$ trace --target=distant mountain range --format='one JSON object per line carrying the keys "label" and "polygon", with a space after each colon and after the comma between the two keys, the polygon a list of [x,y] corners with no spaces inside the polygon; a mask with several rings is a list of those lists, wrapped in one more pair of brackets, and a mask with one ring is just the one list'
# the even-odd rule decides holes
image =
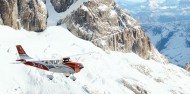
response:
{"label": "distant mountain range", "polygon": [[[169,56],[174,56],[169,60],[174,60],[176,59],[182,61],[177,58],[185,58],[182,60],[187,60],[190,40],[186,34],[188,23],[173,23],[167,22],[163,23],[156,20],[160,17],[152,16],[152,23],[154,23],[154,17],[157,24],[151,24],[147,17],[144,21],[144,28],[149,34],[150,38],[147,35],[135,19],[128,13],[119,8],[113,0],[0,0],[0,75],[0,94],[190,94],[190,72],[168,62],[166,58],[158,52],[150,41],[151,37],[153,43],[158,45],[160,51]],[[37,60],[52,60],[63,59],[63,57],[70,57],[72,61],[81,63],[85,66],[80,72],[75,74],[77,80],[73,82],[70,78],[73,76],[66,78],[63,73],[55,73],[30,66],[26,66],[20,62],[14,61],[20,59],[16,49],[16,45],[21,45],[29,55]],[[134,11],[136,17],[147,14],[147,13],[154,14],[158,11],[158,16],[160,9],[153,8],[151,4],[151,8],[148,8],[142,6],[148,6],[143,3],[141,8],[139,8],[134,4],[134,10],[139,10],[138,12]],[[56,66],[55,61],[48,66]],[[30,60],[30,64],[35,65],[33,61]],[[190,71],[190,64],[186,69]],[[49,75],[53,77],[53,79],[49,79]],[[65,71],[65,67],[58,67],[61,68]],[[63,65],[61,61],[59,65]],[[156,12],[152,12],[153,9]]]}
{"label": "distant mountain range", "polygon": [[122,0],[116,0],[119,5],[128,12],[132,14],[135,18],[139,20],[140,23],[143,28],[147,33],[151,40],[151,41],[159,51],[163,54],[167,56],[171,63],[173,63],[182,67],[184,67],[186,63],[190,63],[190,57],[189,59],[190,53],[190,1],[188,0],[148,0],[144,2],[133,2]]}

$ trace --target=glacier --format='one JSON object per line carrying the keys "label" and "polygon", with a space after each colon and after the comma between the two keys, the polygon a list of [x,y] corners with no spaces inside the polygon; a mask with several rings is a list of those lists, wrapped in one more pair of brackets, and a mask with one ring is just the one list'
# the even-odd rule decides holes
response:
{"label": "glacier", "polygon": [[[172,63],[184,68],[186,64],[190,62],[190,58],[188,56],[190,55],[189,51],[190,51],[189,43],[189,38],[190,28],[189,24],[190,12],[189,8],[190,1],[188,0],[163,0],[159,1],[153,0],[148,0],[144,2],[128,2],[121,0],[116,0],[119,5],[128,12],[132,14],[139,22],[149,37],[150,37],[151,41],[159,51],[159,52],[163,54],[169,59],[170,63]],[[152,6],[157,5],[154,7]]]}
{"label": "glacier", "polygon": [[[3,94],[64,94],[129,94],[135,94],[139,93],[148,94],[164,94],[183,93],[188,94],[190,86],[190,73],[183,69],[175,65],[171,64],[162,64],[161,62],[157,62],[153,60],[145,60],[141,58],[137,55],[133,53],[109,52],[108,54],[101,49],[95,46],[91,43],[87,41],[78,38],[73,35],[63,26],[52,26],[48,27],[45,31],[41,33],[29,32],[23,29],[19,30],[15,30],[7,26],[0,26],[0,67],[1,65],[0,72],[0,93]],[[54,59],[83,53],[94,52],[87,55],[83,55],[71,57],[72,60],[79,62],[83,64],[85,68],[75,75],[77,78],[76,82],[70,79],[65,77],[64,74],[54,73],[54,79],[50,81],[47,77],[51,72],[46,71],[22,64],[13,64],[18,57],[17,51],[15,47],[18,44],[22,45],[31,57],[38,59],[46,58],[50,58]]]}
{"label": "glacier", "polygon": [[[25,30],[21,28],[21,30],[15,30],[7,26],[0,25],[0,67],[0,94],[182,94],[180,93],[189,94],[190,92],[190,73],[183,69],[173,64],[164,64],[161,62],[157,62],[153,60],[145,60],[140,57],[134,53],[123,53],[119,52],[111,51],[106,52],[92,44],[91,42],[83,40],[74,36],[74,35],[70,33],[65,25],[55,26],[60,18],[64,17],[74,10],[72,8],[64,13],[57,13],[52,9],[52,5],[47,0],[46,6],[49,13],[48,24],[47,29],[43,32],[38,33]],[[72,60],[82,63],[85,67],[78,73],[74,76],[78,79],[75,81],[73,81],[69,78],[65,78],[64,74],[56,73],[53,74],[54,78],[52,81],[47,76],[53,73],[39,69],[16,62],[15,60],[18,59],[18,54],[15,46],[19,44],[23,46],[29,56],[39,60],[46,58],[49,59],[59,59],[65,57],[71,56]],[[78,6],[86,0],[78,0],[73,6]],[[90,53],[92,54],[78,55],[84,53]]]}

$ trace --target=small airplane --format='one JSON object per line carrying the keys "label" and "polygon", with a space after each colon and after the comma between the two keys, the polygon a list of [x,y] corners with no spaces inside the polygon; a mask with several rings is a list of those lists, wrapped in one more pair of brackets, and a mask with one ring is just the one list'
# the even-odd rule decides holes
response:
{"label": "small airplane", "polygon": [[[72,77],[70,77],[74,82],[76,79],[77,78],[73,76],[74,74],[75,73],[81,72],[79,71],[85,67],[80,63],[70,61],[70,58],[68,57],[62,58],[64,59],[56,60],[35,60],[27,55],[25,51],[24,50],[21,45],[16,45],[16,46],[20,59],[19,59],[15,61],[19,61],[26,65],[32,66],[43,70],[49,71],[55,73],[64,73],[65,76],[68,77],[71,75],[72,75]],[[53,75],[52,77],[50,74],[48,78],[51,80],[53,79]]]}

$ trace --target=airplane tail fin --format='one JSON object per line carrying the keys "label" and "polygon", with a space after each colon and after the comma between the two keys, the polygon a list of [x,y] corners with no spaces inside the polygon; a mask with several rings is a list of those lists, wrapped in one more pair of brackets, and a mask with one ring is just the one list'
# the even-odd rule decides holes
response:
{"label": "airplane tail fin", "polygon": [[21,45],[16,45],[17,50],[20,58],[21,60],[24,59],[22,60],[27,59],[32,59],[32,58],[28,56],[24,50]]}

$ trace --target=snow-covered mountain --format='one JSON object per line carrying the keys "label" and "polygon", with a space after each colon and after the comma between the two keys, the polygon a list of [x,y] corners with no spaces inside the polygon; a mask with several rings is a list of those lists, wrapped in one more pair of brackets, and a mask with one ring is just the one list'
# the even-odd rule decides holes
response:
{"label": "snow-covered mountain", "polygon": [[[154,25],[147,25],[145,26],[143,25],[145,29],[146,29],[149,36],[153,39],[152,41],[160,52],[164,54],[170,59],[171,63],[173,63],[180,66],[184,67],[186,63],[189,63],[190,59],[189,57],[190,53],[189,39],[190,29],[189,22],[182,21],[180,22],[170,23],[166,23],[159,25],[158,24]],[[157,32],[154,32],[155,31]]]}
{"label": "snow-covered mountain", "polygon": [[[141,58],[137,55],[133,53],[110,52],[110,54],[105,53],[105,52],[91,43],[78,38],[71,34],[65,27],[59,26],[51,26],[46,29],[45,32],[39,33],[29,32],[23,29],[19,30],[15,30],[9,27],[5,26],[0,26],[0,67],[1,65],[0,72],[0,93],[3,94],[60,94],[113,94],[152,94],[178,94],[180,93],[189,94],[190,82],[190,73],[183,69],[174,65],[170,64],[163,64],[159,62],[155,62],[154,60],[145,60]],[[16,44],[21,44],[29,55],[34,58],[38,59],[47,58],[60,58],[66,56],[70,56],[83,53],[94,52],[89,55],[82,55],[70,58],[73,60],[79,62],[83,64],[85,68],[75,75],[78,79],[75,81],[70,80],[72,79],[66,78],[63,74],[55,73],[53,74],[54,78],[53,80],[49,80],[46,76],[53,73],[22,64],[13,64],[18,57],[17,51],[15,47]]]}
{"label": "snow-covered mountain", "polygon": [[147,0],[146,2],[136,3],[132,2],[132,3],[120,1],[121,0],[116,0],[118,3],[120,5],[129,12],[132,13],[133,16],[140,21],[141,25],[143,28],[147,33],[151,40],[151,41],[161,53],[167,56],[170,62],[183,67],[185,66],[185,64],[190,62],[190,58],[188,57],[190,54],[189,40],[190,28],[189,24],[190,12],[190,1],[188,0]]}
{"label": "snow-covered mountain", "polygon": [[[48,26],[62,25],[66,25],[69,31],[73,33],[74,35],[86,40],[89,40],[97,46],[107,51],[110,51],[131,52],[131,51],[146,59],[153,59],[158,61],[162,61],[168,64],[168,60],[164,56],[160,55],[150,41],[148,37],[144,31],[139,25],[137,21],[130,15],[119,8],[113,0],[71,0],[73,1],[65,0],[37,0],[39,1],[33,0],[22,0],[18,1],[6,2],[6,0],[2,0],[0,10],[2,10],[0,19],[2,20],[2,25],[7,25],[16,29],[23,28],[30,31],[41,32]],[[6,20],[8,16],[13,19]],[[15,12],[7,11],[11,10]],[[19,28],[15,28],[16,25]]]}
{"label": "snow-covered mountain", "polygon": [[135,2],[122,0],[115,0],[122,8],[127,10],[130,13],[135,16],[136,19],[140,20],[141,23],[149,23],[154,22],[152,23],[159,22],[169,22],[174,21],[189,20],[190,10],[190,5],[189,7],[190,1],[188,0],[148,0],[145,2]]}
{"label": "snow-covered mountain", "polygon": [[[117,6],[114,1],[110,0],[17,0],[11,0],[11,2],[7,2],[6,0],[0,0],[0,7],[1,12],[0,21],[0,45],[0,76],[0,94],[78,94],[161,94],[178,94],[182,93],[186,94],[190,93],[190,85],[188,84],[190,81],[190,73],[183,69],[175,65],[168,63],[166,59],[156,50],[149,40],[149,39],[137,22],[132,16],[126,13]],[[56,73],[53,74],[54,79],[50,80],[47,76],[53,73],[16,62],[14,61],[19,58],[15,46],[19,44],[22,45],[28,55],[36,59],[59,59],[70,56],[72,60],[82,63],[84,67],[79,73],[75,74],[77,80],[73,81],[69,78],[65,78],[64,74]],[[88,39],[87,35],[92,33],[96,36],[90,41],[86,41],[82,39]],[[117,49],[114,51],[99,48],[103,44],[108,45],[101,48],[108,47]],[[92,42],[95,40],[99,40],[102,42]],[[79,55],[84,53],[90,53],[92,54]],[[10,20],[5,20],[8,16]],[[123,48],[125,53],[121,53]],[[7,7],[9,11],[5,11]],[[106,39],[106,42],[101,40]],[[25,6],[19,6],[23,4]]]}

